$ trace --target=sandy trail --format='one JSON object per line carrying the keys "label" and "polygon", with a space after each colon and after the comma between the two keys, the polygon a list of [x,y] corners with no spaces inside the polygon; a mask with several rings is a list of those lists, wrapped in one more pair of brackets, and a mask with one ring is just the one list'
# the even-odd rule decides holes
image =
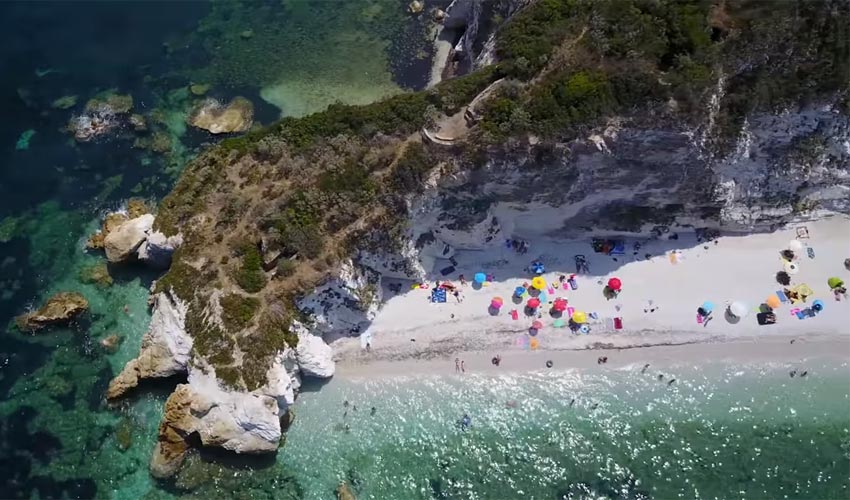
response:
{"label": "sandy trail", "polygon": [[[425,371],[454,369],[453,357],[462,356],[474,370],[491,370],[490,359],[498,351],[507,361],[499,369],[533,369],[548,359],[572,366],[594,365],[603,351],[581,352],[586,349],[700,343],[695,346],[659,348],[652,358],[681,355],[696,362],[742,349],[747,360],[768,353],[784,360],[795,357],[803,344],[850,359],[850,300],[835,301],[826,280],[835,275],[850,283],[850,273],[843,266],[844,259],[850,257],[850,218],[838,217],[805,224],[810,238],[799,240],[816,252],[812,260],[803,252],[798,261],[800,272],[793,276],[792,284],[806,283],[816,292],[812,298],[794,307],[808,307],[814,299],[822,299],[826,309],[815,317],[802,320],[791,314],[792,305],[785,303],[776,311],[777,323],[760,327],[755,319],[759,304],[782,287],[774,279],[783,266],[779,253],[796,237],[796,225],[770,234],[730,235],[711,243],[697,242],[695,234],[679,233],[677,240],[661,239],[643,242],[636,256],[628,239],[625,255],[614,257],[593,253],[588,241],[533,240],[529,252],[521,256],[498,241],[488,249],[458,251],[456,271],[445,278],[436,274],[430,280],[451,278],[455,284],[460,273],[470,280],[478,270],[494,275],[496,280],[481,288],[461,287],[462,303],[450,295],[446,304],[429,303],[430,291],[404,288],[403,293],[389,297],[368,330],[359,338],[340,339],[332,343],[341,373],[403,372],[417,365],[432,366]],[[563,296],[576,311],[595,312],[599,319],[590,322],[590,334],[572,334],[568,328],[554,328],[548,305],[540,308],[541,317],[524,315],[524,306],[511,300],[515,287],[530,282],[532,275],[523,269],[538,258],[546,265],[545,279],[550,283],[575,272],[573,254],[585,254],[590,265],[590,275],[578,275],[578,290],[557,289],[547,296],[548,302]],[[739,299],[750,305],[750,314],[736,323],[723,316],[726,303]],[[609,301],[603,294],[603,286],[612,275],[622,279],[624,289],[618,298]],[[717,305],[711,322],[704,326],[696,322],[696,309],[707,299]],[[637,349],[618,353],[616,363],[639,363],[649,350]],[[535,318],[543,322],[535,350],[529,346],[528,329]],[[499,314],[493,315],[488,306],[495,295],[506,300]],[[615,331],[610,324],[613,317],[621,317],[625,328]],[[508,312],[515,308],[520,318],[514,321]],[[793,337],[809,337],[803,342],[789,343]],[[717,347],[718,343],[735,341],[730,347]],[[435,268],[440,269],[449,263],[437,261]],[[371,353],[364,349],[367,341],[371,342]],[[387,367],[395,361],[397,368]]]}

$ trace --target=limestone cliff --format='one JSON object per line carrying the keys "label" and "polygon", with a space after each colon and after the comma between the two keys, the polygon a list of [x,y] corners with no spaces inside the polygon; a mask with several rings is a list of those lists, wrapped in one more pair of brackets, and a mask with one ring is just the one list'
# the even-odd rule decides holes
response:
{"label": "limestone cliff", "polygon": [[331,106],[327,111],[298,119],[287,118],[267,128],[221,142],[188,165],[174,189],[161,203],[152,228],[129,240],[137,256],[159,262],[158,251],[173,252],[170,269],[156,282],[154,320],[138,359],[130,362],[110,388],[111,397],[121,394],[144,377],[184,372],[190,379],[170,397],[151,470],[159,477],[173,472],[186,452],[188,436],[199,435],[203,443],[240,452],[272,452],[280,439],[280,417],[293,402],[302,376],[327,378],[334,374],[333,351],[325,342],[363,332],[380,308],[384,278],[433,278],[437,261],[449,262],[455,250],[501,245],[505,238],[550,235],[585,237],[592,232],[628,232],[677,223],[740,231],[764,231],[788,221],[848,210],[850,150],[847,92],[847,3],[835,0],[776,6],[745,0],[709,3],[547,0],[511,10],[503,22],[486,25],[478,2],[469,2],[468,18],[458,1],[443,22],[475,18],[477,38],[486,54],[476,61],[481,68],[418,93],[401,94],[367,106]]}

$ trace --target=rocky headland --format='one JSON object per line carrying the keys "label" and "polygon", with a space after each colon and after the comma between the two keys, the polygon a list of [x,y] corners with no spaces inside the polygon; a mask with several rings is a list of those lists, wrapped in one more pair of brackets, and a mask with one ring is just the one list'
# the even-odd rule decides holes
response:
{"label": "rocky headland", "polygon": [[[127,396],[141,379],[186,374],[167,402],[150,471],[159,478],[174,475],[194,441],[240,453],[268,453],[277,450],[302,378],[334,375],[332,339],[362,333],[381,307],[384,278],[429,278],[436,259],[450,259],[456,249],[473,249],[499,243],[506,238],[637,232],[676,224],[735,231],[768,231],[784,223],[850,211],[850,120],[848,116],[846,3],[826,0],[791,9],[745,1],[699,4],[626,2],[622,9],[591,1],[513,2],[503,23],[474,31],[489,43],[463,45],[470,54],[465,76],[449,79],[426,91],[399,95],[368,106],[333,105],[326,111],[226,139],[194,160],[154,214],[109,216],[91,246],[104,248],[109,262],[143,261],[168,270],[152,287],[153,317],[140,352],[109,385],[108,399]],[[251,117],[242,112],[234,123],[213,125],[229,111],[218,106],[199,109],[189,121],[214,133],[247,131]],[[428,130],[456,130],[447,143],[430,140]],[[446,20],[462,11],[458,6],[447,9]]]}

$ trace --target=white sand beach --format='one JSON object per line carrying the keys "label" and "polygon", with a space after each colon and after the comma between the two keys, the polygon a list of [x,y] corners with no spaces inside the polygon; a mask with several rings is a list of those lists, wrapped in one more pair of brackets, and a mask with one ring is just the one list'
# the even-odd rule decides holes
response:
{"label": "white sand beach", "polygon": [[[560,367],[594,365],[598,356],[608,355],[616,365],[678,359],[699,361],[725,355],[744,360],[754,358],[793,360],[802,355],[830,355],[850,359],[850,301],[843,297],[837,302],[826,281],[834,275],[850,283],[850,273],[843,264],[850,255],[850,218],[836,217],[763,234],[724,235],[711,242],[698,242],[695,234],[679,232],[673,241],[668,233],[656,239],[626,239],[626,255],[610,256],[594,252],[589,241],[533,240],[527,253],[520,255],[500,241],[488,249],[457,251],[455,272],[445,277],[435,272],[430,281],[450,279],[456,286],[461,273],[471,282],[476,271],[493,275],[494,280],[482,287],[460,286],[461,302],[450,294],[446,303],[430,303],[430,290],[411,289],[408,281],[400,294],[385,293],[385,304],[366,332],[359,338],[342,338],[332,343],[340,374],[403,373],[414,371],[444,371],[459,356],[466,360],[468,370],[491,370],[490,358],[497,353],[503,356],[502,369],[538,369],[549,358]],[[806,246],[795,261],[800,271],[792,276],[792,285],[807,284],[815,293],[802,304],[783,303],[776,311],[776,324],[759,325],[756,316],[762,302],[783,288],[776,280],[776,273],[784,269],[781,253],[794,239]],[[526,296],[521,303],[514,296],[515,287],[530,283],[533,275],[524,269],[537,259],[547,267],[543,277],[551,284],[563,275],[575,274],[575,254],[586,255],[591,274],[577,274],[578,289],[556,288],[534,315],[525,315]],[[568,328],[554,328],[550,307],[555,298],[567,298],[570,307],[597,317],[588,321],[589,333],[574,333]],[[723,313],[732,300],[748,303],[749,315],[738,320]],[[617,298],[609,300],[602,294],[605,283],[613,276],[620,278],[624,287]],[[817,298],[825,305],[822,313],[800,320],[791,310],[809,308]],[[697,323],[697,308],[707,300],[716,304],[711,320],[706,324]],[[504,305],[495,316],[489,306],[494,296],[503,297]],[[534,319],[544,324],[535,338],[527,334]],[[622,318],[623,328],[614,331],[612,318]],[[809,238],[798,238],[797,227],[805,227]],[[445,260],[434,265],[438,270],[449,264]],[[640,241],[640,250],[633,251],[633,242]],[[814,259],[807,256],[807,248],[814,250]],[[519,315],[515,321],[509,313],[514,309]]]}

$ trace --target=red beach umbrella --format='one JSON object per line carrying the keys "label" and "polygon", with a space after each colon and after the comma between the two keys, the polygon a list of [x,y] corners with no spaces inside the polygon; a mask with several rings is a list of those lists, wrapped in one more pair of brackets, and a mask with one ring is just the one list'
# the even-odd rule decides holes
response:
{"label": "red beach umbrella", "polygon": [[541,301],[537,298],[536,297],[529,299],[529,300],[527,304],[529,308],[535,309],[540,306]]}
{"label": "red beach umbrella", "polygon": [[543,323],[540,321],[539,320],[535,320],[532,324],[532,328],[536,330],[541,330],[543,327]]}
{"label": "red beach umbrella", "polygon": [[553,310],[557,312],[563,312],[567,309],[568,305],[568,301],[562,298],[559,298],[554,301],[553,306]]}
{"label": "red beach umbrella", "polygon": [[615,277],[614,277],[608,280],[608,287],[612,290],[616,291],[620,291],[622,287],[622,283],[620,279]]}

